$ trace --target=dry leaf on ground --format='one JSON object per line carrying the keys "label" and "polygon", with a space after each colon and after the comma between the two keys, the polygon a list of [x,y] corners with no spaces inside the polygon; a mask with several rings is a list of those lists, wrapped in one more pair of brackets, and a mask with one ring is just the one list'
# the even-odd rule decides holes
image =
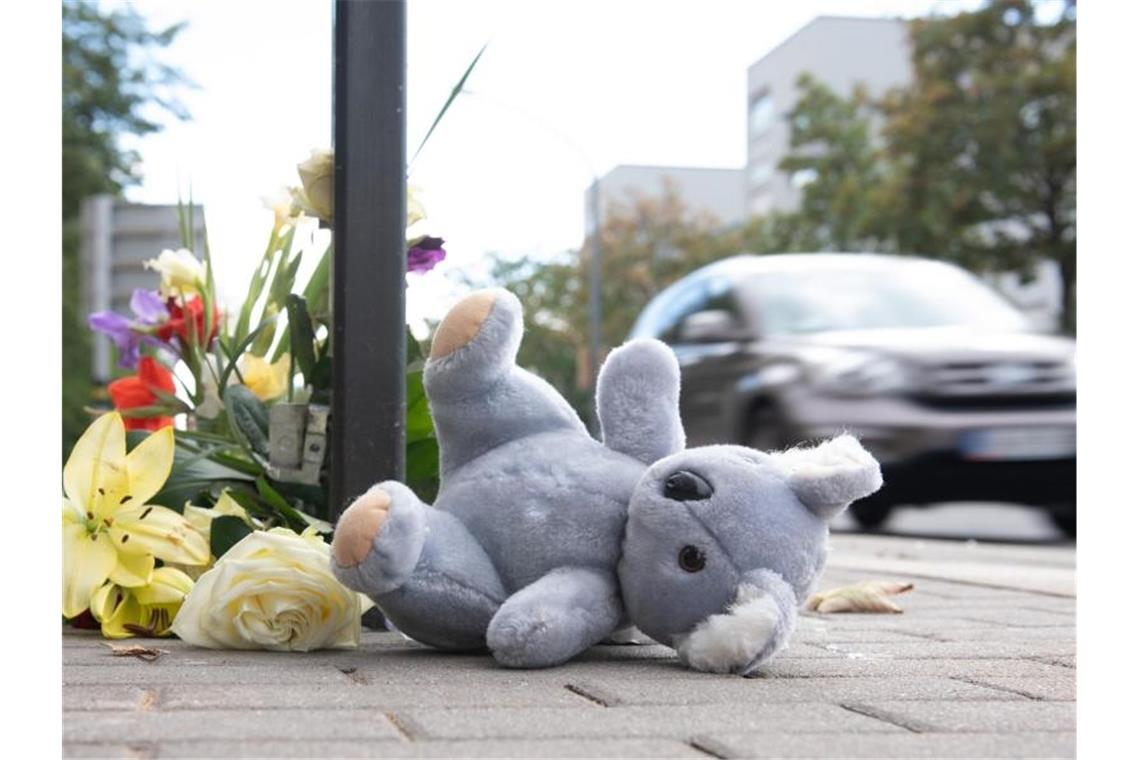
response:
{"label": "dry leaf on ground", "polygon": [[112,656],[132,656],[144,661],[151,662],[155,660],[162,655],[168,653],[166,650],[134,644],[126,645],[120,645],[108,642],[104,642],[111,650]]}
{"label": "dry leaf on ground", "polygon": [[913,583],[886,581],[866,581],[813,594],[806,603],[807,609],[823,613],[855,612],[878,613],[900,613],[904,611],[888,597],[900,594],[915,588]]}

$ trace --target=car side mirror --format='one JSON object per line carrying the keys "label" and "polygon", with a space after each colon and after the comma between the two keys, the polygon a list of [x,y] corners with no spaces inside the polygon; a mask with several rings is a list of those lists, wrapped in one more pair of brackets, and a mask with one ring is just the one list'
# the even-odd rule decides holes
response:
{"label": "car side mirror", "polygon": [[735,341],[742,340],[745,336],[744,331],[732,314],[724,310],[706,310],[693,313],[684,318],[678,331],[678,338],[681,343],[702,343]]}

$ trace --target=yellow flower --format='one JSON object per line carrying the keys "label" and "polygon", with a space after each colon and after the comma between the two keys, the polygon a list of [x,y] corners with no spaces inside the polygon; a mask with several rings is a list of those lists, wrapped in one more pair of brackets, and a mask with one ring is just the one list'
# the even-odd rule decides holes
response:
{"label": "yellow flower", "polygon": [[[213,508],[198,507],[187,502],[183,509],[183,516],[209,546],[213,518],[226,515],[239,517],[253,530],[261,529],[261,523],[253,519],[243,507],[225,490]],[[167,565],[176,567],[195,580],[212,567],[216,559],[211,553],[209,560],[203,565]]]}
{"label": "yellow flower", "polygon": [[262,357],[247,353],[240,358],[238,368],[244,384],[262,401],[268,401],[281,396],[288,390],[290,379],[290,357],[288,353],[283,354],[279,359],[271,364]]}
{"label": "yellow flower", "polygon": [[250,533],[230,549],[195,584],[174,621],[172,631],[182,639],[199,647],[304,651],[323,648],[354,648],[359,644],[361,604],[359,596],[339,583],[330,571],[330,548],[310,527],[300,536],[285,527]]}
{"label": "yellow flower", "polygon": [[334,211],[334,155],[331,149],[314,149],[308,159],[298,165],[297,169],[302,183],[301,192],[294,192],[296,204],[306,214],[331,222]]}
{"label": "yellow flower", "polygon": [[108,580],[121,587],[136,588],[151,583],[156,558],[186,564],[204,564],[209,558],[209,547],[180,514],[164,507],[145,503],[163,486],[173,465],[174,435],[170,426],[154,432],[127,454],[125,430],[120,414],[111,411],[95,420],[78,440],[64,468],[62,615],[70,619],[89,607],[93,593]]}
{"label": "yellow flower", "polygon": [[206,282],[206,266],[194,256],[192,252],[186,249],[171,250],[166,248],[157,258],[143,262],[146,268],[159,272],[161,279],[160,289],[165,296],[194,295]]}
{"label": "yellow flower", "polygon": [[169,635],[172,622],[194,584],[191,578],[176,568],[165,566],[154,570],[150,583],[136,588],[122,587],[111,582],[106,583],[95,592],[90,605],[93,617],[100,622],[103,635],[108,638],[125,638],[137,635],[151,637]]}

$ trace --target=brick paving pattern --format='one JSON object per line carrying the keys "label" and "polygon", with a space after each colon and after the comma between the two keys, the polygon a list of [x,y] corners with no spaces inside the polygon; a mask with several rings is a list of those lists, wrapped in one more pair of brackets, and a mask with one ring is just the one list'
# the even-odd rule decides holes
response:
{"label": "brick paving pattern", "polygon": [[154,662],[112,656],[100,637],[67,630],[63,638],[64,755],[68,757],[870,757],[1073,757],[1075,753],[1075,641],[1074,550],[1070,547],[1023,547],[839,536],[821,588],[879,577],[914,581],[917,589],[899,599],[902,615],[804,615],[791,647],[753,679],[697,673],[681,668],[670,649],[656,645],[596,647],[574,663],[544,671],[499,669],[488,656],[443,654],[418,646],[393,633],[366,632],[361,650],[304,654],[200,651],[175,640],[139,641],[168,651]]}

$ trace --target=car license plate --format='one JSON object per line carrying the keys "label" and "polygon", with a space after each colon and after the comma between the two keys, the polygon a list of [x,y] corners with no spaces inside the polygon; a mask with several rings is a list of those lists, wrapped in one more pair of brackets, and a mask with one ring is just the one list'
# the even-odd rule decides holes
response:
{"label": "car license plate", "polygon": [[1076,432],[1074,427],[1040,427],[1036,428],[1003,428],[972,430],[963,434],[959,441],[959,450],[963,458],[970,460],[1035,460],[1068,458],[1076,456]]}

